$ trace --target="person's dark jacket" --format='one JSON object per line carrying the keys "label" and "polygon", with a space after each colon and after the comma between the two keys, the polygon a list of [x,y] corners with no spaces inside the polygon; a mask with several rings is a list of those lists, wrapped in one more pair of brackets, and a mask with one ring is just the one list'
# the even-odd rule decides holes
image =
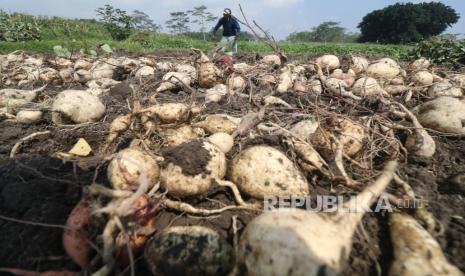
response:
{"label": "person's dark jacket", "polygon": [[240,33],[240,26],[238,22],[233,16],[226,18],[224,17],[220,18],[218,22],[213,31],[215,34],[221,26],[223,26],[223,36],[238,36]]}

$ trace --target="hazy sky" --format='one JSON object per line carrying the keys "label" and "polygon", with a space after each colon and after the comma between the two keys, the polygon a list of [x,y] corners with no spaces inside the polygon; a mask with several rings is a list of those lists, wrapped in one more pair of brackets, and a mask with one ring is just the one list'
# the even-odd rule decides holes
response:
{"label": "hazy sky", "polygon": [[[204,4],[216,15],[220,16],[224,7],[230,7],[235,15],[239,16],[238,4],[241,3],[249,19],[255,20],[279,39],[284,39],[290,32],[308,30],[312,27],[324,21],[335,21],[339,22],[350,31],[359,31],[356,27],[366,13],[398,2],[424,2],[422,1],[363,0],[239,0],[0,0],[0,8],[8,12],[23,12],[34,15],[53,15],[71,18],[95,18],[95,8],[109,4],[127,11],[140,10],[148,14],[158,24],[163,24],[169,17],[169,12],[184,11],[196,6]],[[445,0],[440,2],[453,7],[462,17],[459,22],[446,32],[465,34],[465,0]]]}

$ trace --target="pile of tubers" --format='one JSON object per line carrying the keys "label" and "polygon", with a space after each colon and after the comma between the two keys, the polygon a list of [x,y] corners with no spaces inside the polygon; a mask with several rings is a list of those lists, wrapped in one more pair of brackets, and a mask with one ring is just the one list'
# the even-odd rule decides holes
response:
{"label": "pile of tubers", "polygon": [[[432,158],[437,150],[431,131],[465,136],[465,75],[440,72],[424,58],[404,65],[390,58],[371,60],[361,56],[351,56],[345,60],[333,55],[324,55],[307,64],[285,63],[278,55],[267,54],[254,64],[241,63],[229,64],[195,49],[194,58],[166,61],[153,56],[50,59],[18,52],[0,56],[2,88],[0,92],[0,119],[25,124],[51,123],[58,128],[68,125],[102,124],[109,132],[95,152],[106,160],[106,185],[93,183],[85,189],[92,209],[88,216],[97,220],[101,231],[96,243],[101,247],[99,267],[89,267],[89,250],[83,250],[85,256],[67,252],[81,267],[100,275],[112,275],[134,265],[135,257],[143,255],[148,268],[154,275],[337,275],[343,271],[352,247],[354,233],[366,211],[359,208],[348,213],[336,211],[330,214],[315,213],[299,209],[276,210],[262,213],[266,197],[306,197],[315,195],[315,187],[326,183],[324,188],[341,186],[358,193],[348,204],[371,206],[397,176],[397,165],[411,157]],[[438,243],[417,220],[398,208],[389,217],[394,259],[388,275],[464,275],[448,262]],[[245,212],[254,218],[241,231],[234,231],[234,242],[213,229],[198,225],[172,226],[157,230],[154,217],[167,209],[182,216],[222,216],[229,212]],[[111,90],[123,82],[129,86],[118,116],[109,113],[105,102]],[[200,204],[216,193],[224,194],[231,202],[206,206]],[[63,87],[52,97],[46,96],[50,85]],[[77,83],[84,89],[66,89]]]}

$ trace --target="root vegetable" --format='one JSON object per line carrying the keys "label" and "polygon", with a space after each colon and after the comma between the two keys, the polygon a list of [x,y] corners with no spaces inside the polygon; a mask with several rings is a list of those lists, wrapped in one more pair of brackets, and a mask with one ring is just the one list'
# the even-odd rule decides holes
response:
{"label": "root vegetable", "polygon": [[323,92],[323,88],[321,84],[320,80],[313,80],[309,82],[308,86],[310,87],[310,91],[317,94],[321,94]]}
{"label": "root vegetable", "polygon": [[28,110],[20,110],[16,115],[16,119],[19,123],[28,124],[33,124],[38,122],[42,119],[42,115],[43,115],[42,111]]}
{"label": "root vegetable", "polygon": [[196,68],[191,65],[187,64],[180,64],[175,67],[175,71],[189,75],[191,79],[196,79],[197,75],[197,71]]}
{"label": "root vegetable", "polygon": [[340,62],[338,57],[333,55],[324,55],[316,59],[315,63],[323,70],[331,70],[329,71],[336,69],[340,67]]}
{"label": "root vegetable", "polygon": [[156,91],[161,92],[174,89],[182,84],[178,81],[180,80],[185,85],[189,87],[191,83],[191,79],[187,74],[178,72],[169,72],[163,76],[163,80],[167,82],[162,82],[160,86],[159,86]]}
{"label": "root vegetable", "polygon": [[156,64],[156,68],[161,71],[166,72],[171,71],[173,67],[173,64],[170,62],[159,62],[157,63]]}
{"label": "root vegetable", "polygon": [[131,114],[127,115],[120,116],[114,119],[110,125],[109,135],[108,135],[106,143],[103,145],[102,150],[104,152],[109,148],[116,138],[128,129],[130,124],[131,124],[132,115]]}
{"label": "root vegetable", "polygon": [[428,158],[432,157],[434,154],[436,149],[436,145],[434,140],[423,127],[418,120],[416,116],[400,103],[395,104],[400,107],[407,115],[412,122],[414,127],[413,133],[408,136],[405,145],[406,149],[410,152],[408,153],[416,156]]}
{"label": "root vegetable", "polygon": [[270,74],[264,74],[266,75],[259,76],[258,79],[259,84],[263,86],[275,86],[277,84],[277,80],[275,76]]}
{"label": "root vegetable", "polygon": [[292,86],[293,83],[292,78],[292,73],[290,65],[283,67],[280,74],[279,79],[277,90],[278,93],[284,93],[288,91]]}
{"label": "root vegetable", "polygon": [[355,74],[352,70],[348,70],[351,72],[345,73],[340,69],[337,69],[332,72],[330,76],[330,77],[338,79],[343,80],[349,85],[347,86],[351,86],[354,84],[355,78]]}
{"label": "root vegetable", "polygon": [[369,65],[369,63],[367,59],[363,57],[356,56],[352,56],[351,58],[351,62],[350,69],[351,69],[358,75],[365,72],[367,69]]}
{"label": "root vegetable", "polygon": [[170,195],[182,197],[197,196],[206,193],[212,186],[215,179],[221,179],[225,176],[226,170],[226,158],[224,153],[215,145],[210,142],[203,140],[194,140],[172,148],[167,149],[162,152],[164,159],[161,171],[161,183],[167,190]]}
{"label": "root vegetable", "polygon": [[339,142],[343,145],[343,151],[347,156],[352,157],[354,156],[362,149],[367,137],[367,134],[363,126],[359,123],[347,118],[336,118],[320,124],[315,133],[311,135],[310,140],[315,149],[326,158],[332,155],[334,151],[331,140],[330,135],[336,132],[338,135]]}
{"label": "root vegetable", "polygon": [[49,63],[52,63],[57,65],[57,67],[62,68],[68,68],[73,67],[73,62],[71,60],[64,58],[55,58],[57,59],[49,60]]}
{"label": "root vegetable", "polygon": [[272,96],[266,96],[263,100],[266,106],[271,105],[281,105],[288,108],[292,108],[292,106],[283,100],[279,98]]}
{"label": "root vegetable", "polygon": [[150,188],[158,182],[160,171],[156,161],[148,154],[136,148],[128,148],[118,152],[116,156],[111,161],[107,169],[107,176],[113,188],[117,190],[130,190],[134,191],[138,189],[140,183],[139,178],[140,175],[145,174],[149,183]]}
{"label": "root vegetable", "polygon": [[211,88],[219,83],[223,76],[221,70],[211,61],[209,59],[202,51],[195,49],[194,50],[198,55],[197,61],[198,67],[197,71],[198,75],[197,77],[200,87],[205,88]]}
{"label": "root vegetable", "polygon": [[447,81],[442,81],[444,82],[439,82],[435,83],[429,88],[428,92],[428,96],[432,97],[447,96],[452,96],[456,97],[463,96],[463,93],[461,89],[455,86],[451,83]]}
{"label": "root vegetable", "polygon": [[74,79],[74,81],[82,83],[85,83],[92,79],[92,75],[91,75],[90,71],[82,69],[75,71],[73,75]]}
{"label": "root vegetable", "polygon": [[302,120],[297,123],[289,130],[292,135],[297,138],[304,141],[308,141],[311,135],[318,129],[319,125],[318,121],[312,118],[313,119]]}
{"label": "root vegetable", "polygon": [[397,95],[410,90],[411,88],[407,86],[403,85],[388,85],[384,87],[384,90],[390,95]]}
{"label": "root vegetable", "polygon": [[223,114],[213,114],[215,115],[210,115],[206,117],[204,121],[194,124],[195,126],[203,128],[207,132],[211,134],[215,133],[220,132],[231,134],[236,130],[240,123],[241,119],[233,117]]}
{"label": "root vegetable", "polygon": [[452,76],[450,79],[453,83],[464,90],[465,90],[465,75],[462,75],[459,74]]}
{"label": "root vegetable", "polygon": [[115,75],[116,66],[111,64],[117,64],[117,60],[115,63],[111,63],[111,61],[106,62],[100,61],[95,63],[94,63],[92,67],[89,71],[92,79],[96,79],[107,78],[114,79]]}
{"label": "root vegetable", "polygon": [[393,263],[389,271],[389,275],[393,276],[398,275],[427,275],[450,276],[460,276],[464,275],[458,268],[448,262],[439,244],[419,223],[407,214],[397,213],[390,214],[390,227],[391,239],[393,243],[394,259]]}
{"label": "root vegetable", "polygon": [[164,142],[164,146],[169,147],[177,146],[179,145],[198,138],[198,136],[194,131],[190,125],[183,125],[176,128],[170,129],[165,130],[163,133]]}
{"label": "root vegetable", "polygon": [[221,101],[222,98],[228,94],[228,90],[226,85],[222,84],[218,84],[211,88],[206,90],[205,101],[206,103],[211,102],[217,102]]}
{"label": "root vegetable", "polygon": [[281,60],[279,56],[274,54],[272,55],[268,55],[264,56],[262,60],[261,61],[266,64],[272,66],[281,66]]}
{"label": "root vegetable", "polygon": [[413,112],[417,117],[419,121],[424,127],[431,128],[435,130],[448,133],[465,134],[465,128],[464,124],[465,118],[465,100],[452,97],[443,96],[422,104],[414,108]]}
{"label": "root vegetable", "polygon": [[394,60],[385,58],[387,59],[382,59],[372,64],[367,68],[367,72],[368,76],[379,79],[392,79],[399,75],[401,72],[399,65]]}
{"label": "root vegetable", "polygon": [[233,77],[228,79],[228,88],[231,92],[236,93],[242,93],[245,89],[247,85],[246,80],[241,76],[235,76]]}
{"label": "root vegetable", "polygon": [[73,73],[74,75],[73,69],[69,68],[67,68],[59,71],[59,75],[62,80],[62,82],[67,83],[74,81],[74,78]]}
{"label": "root vegetable", "polygon": [[424,58],[420,58],[420,59],[413,61],[410,65],[409,63],[408,69],[412,71],[416,71],[425,70],[430,66],[430,61]]}
{"label": "root vegetable", "polygon": [[142,67],[136,71],[135,76],[137,78],[147,77],[152,76],[155,74],[155,71],[153,67],[149,66],[144,66]]}
{"label": "root vegetable", "polygon": [[390,80],[388,84],[391,85],[404,85],[405,83],[404,79],[402,78],[404,77],[399,76],[397,77],[396,77]]}
{"label": "root vegetable", "polygon": [[172,123],[181,121],[185,119],[188,114],[189,110],[188,106],[184,104],[180,103],[165,103],[161,104],[157,104],[141,111],[142,112],[147,112],[155,115],[162,121],[166,123]]}
{"label": "root vegetable", "polygon": [[352,88],[353,93],[358,96],[364,97],[371,96],[388,96],[389,94],[383,89],[381,87],[376,79],[369,77],[363,77],[356,81]]}
{"label": "root vegetable", "polygon": [[361,100],[361,98],[353,94],[350,90],[350,88],[348,84],[343,80],[338,79],[334,78],[327,78],[324,82],[325,89],[330,92],[334,94],[339,95],[357,100]]}
{"label": "root vegetable", "polygon": [[294,163],[290,160],[280,151],[274,148],[267,146],[254,146],[239,153],[232,162],[230,172],[230,178],[238,187],[241,192],[258,199],[262,199],[266,196],[306,196],[309,192],[308,184],[305,178]]}
{"label": "root vegetable", "polygon": [[62,115],[76,123],[84,123],[97,121],[104,115],[106,110],[99,98],[86,91],[78,90],[66,90],[59,93],[52,104],[52,121],[58,124],[62,124]]}
{"label": "root vegetable", "polygon": [[86,83],[86,84],[89,88],[100,89],[105,89],[103,90],[109,89],[118,84],[122,82],[111,79],[107,78],[101,78],[103,79],[92,80]]}
{"label": "root vegetable", "polygon": [[47,87],[45,86],[37,89],[31,90],[10,89],[10,88],[0,90],[0,107],[18,108],[26,105],[35,100],[40,92],[41,92]]}
{"label": "root vegetable", "polygon": [[87,268],[88,263],[88,259],[90,251],[90,246],[88,242],[90,238],[90,235],[87,228],[92,209],[91,208],[88,200],[83,197],[73,209],[68,218],[66,224],[67,228],[63,231],[63,246],[67,254],[71,257],[73,261],[77,264],[83,269]]}
{"label": "root vegetable", "polygon": [[[343,205],[344,209],[338,208],[335,213],[330,214],[318,212],[311,212],[297,209],[287,210],[278,210],[265,213],[252,220],[247,226],[242,235],[238,246],[237,261],[237,267],[249,275],[338,275],[349,257],[352,246],[352,239],[355,230],[367,209],[382,192],[390,182],[395,172],[396,162],[389,162],[381,176],[356,197]],[[342,211],[350,208],[350,212]]]}
{"label": "root vegetable", "polygon": [[222,152],[226,154],[227,153],[231,150],[234,144],[234,140],[232,136],[229,134],[221,132],[217,132],[206,138],[207,141],[213,144],[219,148]]}
{"label": "root vegetable", "polygon": [[241,74],[249,72],[251,68],[251,66],[246,63],[237,63],[233,65],[233,67],[236,73],[237,72]]}
{"label": "root vegetable", "polygon": [[144,256],[149,268],[154,275],[190,275],[194,276],[225,275],[232,269],[234,254],[232,247],[216,232],[208,228],[201,226],[179,226],[167,228],[156,234],[154,238],[147,244]]}
{"label": "root vegetable", "polygon": [[431,86],[433,83],[434,79],[432,74],[426,71],[419,71],[413,75],[412,79],[416,86]]}
{"label": "root vegetable", "polygon": [[76,71],[81,69],[89,71],[92,67],[92,63],[90,61],[82,59],[78,59],[74,64],[74,70],[76,70]]}

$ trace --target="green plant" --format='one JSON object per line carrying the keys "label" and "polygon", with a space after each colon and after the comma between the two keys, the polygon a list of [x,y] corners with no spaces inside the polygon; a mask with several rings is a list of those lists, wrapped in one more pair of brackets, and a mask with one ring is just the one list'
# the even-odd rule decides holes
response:
{"label": "green plant", "polygon": [[57,45],[53,47],[54,54],[55,53],[58,57],[62,57],[69,58],[71,57],[71,53],[67,48],[60,45]]}
{"label": "green plant", "polygon": [[392,5],[380,10],[376,10],[366,15],[358,26],[361,31],[360,42],[366,42],[393,43],[397,44],[404,43],[419,42],[430,37],[439,35],[452,25],[458,22],[460,16],[454,9],[439,2],[430,2],[417,4],[409,3],[404,4],[400,3]]}
{"label": "green plant", "polygon": [[0,40],[5,41],[11,41],[16,42],[21,41],[36,40],[40,40],[40,30],[38,25],[34,17],[21,14],[17,13],[12,14],[8,14],[0,10]]}
{"label": "green plant", "polygon": [[409,53],[409,57],[416,59],[423,57],[428,59],[432,62],[437,64],[441,64],[457,66],[461,66],[465,65],[465,40],[453,40],[439,37],[435,37],[425,41],[421,42],[414,47]]}
{"label": "green plant", "polygon": [[104,7],[99,8],[96,10],[97,14],[100,18],[100,20],[104,25],[106,29],[110,34],[113,39],[118,40],[124,40],[128,38],[131,34],[131,30],[133,23],[133,18],[126,13],[127,12],[109,5],[105,5]]}

